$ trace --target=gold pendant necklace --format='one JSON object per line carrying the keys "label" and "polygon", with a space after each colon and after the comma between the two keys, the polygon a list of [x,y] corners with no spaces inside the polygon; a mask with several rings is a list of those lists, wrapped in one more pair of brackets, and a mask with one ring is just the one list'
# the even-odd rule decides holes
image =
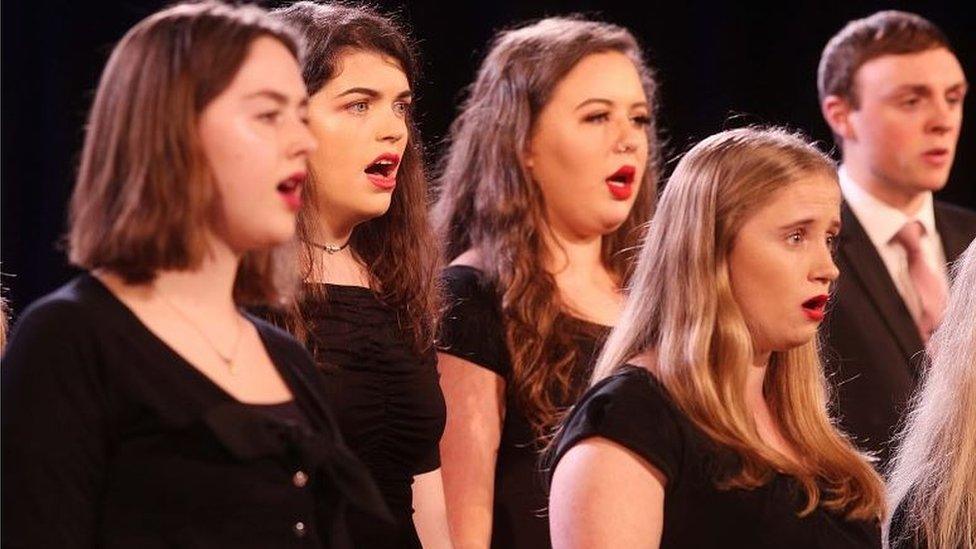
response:
{"label": "gold pendant necklace", "polygon": [[237,333],[229,354],[223,353],[198,324],[192,320],[189,316],[181,310],[163,294],[155,290],[155,293],[179,316],[187,323],[196,330],[203,339],[221,360],[231,375],[237,376],[237,366],[235,362],[243,332],[243,324],[239,310],[235,316],[237,323]]}

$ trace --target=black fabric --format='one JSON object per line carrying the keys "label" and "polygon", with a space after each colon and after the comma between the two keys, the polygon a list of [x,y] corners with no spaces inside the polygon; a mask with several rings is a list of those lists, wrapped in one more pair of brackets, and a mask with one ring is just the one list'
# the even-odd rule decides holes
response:
{"label": "black fabric", "polygon": [[902,498],[899,504],[892,513],[889,529],[888,536],[889,545],[890,549],[925,549],[928,545],[924,533],[914,528],[909,527],[907,518],[908,508],[914,498],[911,492],[906,497]]}
{"label": "black fabric", "polygon": [[[492,371],[506,380],[506,410],[496,462],[492,535],[491,543],[494,548],[543,548],[551,546],[546,511],[548,503],[546,485],[540,466],[542,448],[513,393],[511,379],[512,365],[505,338],[499,298],[493,286],[486,281],[483,271],[467,266],[450,266],[443,273],[446,290],[447,310],[443,318],[438,346],[441,352],[464,359]],[[596,357],[611,328],[563,315],[559,323],[569,331],[578,352],[572,378],[571,395],[556,400],[562,407],[570,407],[587,386]]]}
{"label": "black fabric", "polygon": [[[116,548],[197,547],[347,547],[343,513],[347,500],[381,514],[385,506],[367,471],[345,446],[323,396],[326,392],[307,352],[289,336],[256,318],[251,318],[271,359],[290,390],[307,424],[284,420],[233,398],[148,330],[133,313],[92,276],[85,274],[27,308],[17,323],[2,361],[3,547]],[[299,470],[308,477],[301,487],[293,480]]]}
{"label": "black fabric", "polygon": [[804,507],[805,497],[798,483],[789,476],[778,474],[767,484],[754,490],[716,489],[716,480],[726,479],[735,472],[738,462],[733,454],[718,447],[679,410],[656,379],[645,369],[627,366],[618,373],[603,380],[586,393],[570,414],[554,445],[550,466],[551,471],[564,454],[580,441],[597,436],[611,440],[629,449],[661,471],[666,478],[661,548],[695,547],[804,548],[843,549],[882,546],[878,522],[849,521],[820,507],[801,519],[796,514]]}
{"label": "black fabric", "polygon": [[[880,472],[885,471],[893,454],[893,440],[918,381],[924,353],[924,346],[911,316],[874,245],[848,205],[843,203],[841,209],[842,229],[836,261],[840,272],[821,331],[825,344],[821,354],[836,395],[836,410],[841,426],[861,449],[875,453],[879,458],[875,465]],[[942,203],[935,202],[935,218],[947,261],[953,262],[976,236],[976,213]]]}
{"label": "black fabric", "polygon": [[379,524],[369,515],[351,510],[347,516],[350,532],[356,547],[377,548],[421,547],[413,522],[412,489],[413,476],[439,469],[439,442],[446,419],[445,405],[439,384],[434,350],[419,355],[400,327],[395,310],[382,303],[368,288],[327,284],[324,288],[326,299],[305,305],[313,332],[311,339],[315,357],[324,372],[328,398],[336,413],[340,428],[350,448],[369,468],[397,522],[388,527]]}

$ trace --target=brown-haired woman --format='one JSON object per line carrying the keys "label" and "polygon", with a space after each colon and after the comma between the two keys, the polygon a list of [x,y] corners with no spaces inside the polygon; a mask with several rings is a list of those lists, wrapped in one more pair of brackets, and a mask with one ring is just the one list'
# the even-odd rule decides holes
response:
{"label": "brown-haired woman", "polygon": [[450,146],[442,167],[440,195],[434,213],[452,264],[444,273],[450,303],[443,321],[438,364],[449,414],[441,449],[445,489],[453,541],[458,547],[544,547],[549,544],[544,483],[538,469],[538,457],[550,430],[586,386],[596,352],[623,305],[621,289],[630,273],[630,259],[624,251],[638,242],[638,228],[652,213],[657,171],[654,120],[655,85],[634,37],[622,27],[576,18],[550,18],[497,35],[450,133]]}
{"label": "brown-haired woman", "polygon": [[868,462],[834,426],[827,412],[826,380],[815,346],[831,283],[839,276],[831,256],[840,226],[840,190],[832,161],[803,139],[782,130],[742,128],[713,135],[692,148],[677,165],[664,190],[640,252],[625,309],[594,369],[593,387],[574,408],[553,444],[550,514],[554,548],[753,547],[856,548],[881,547],[879,520],[883,512],[882,482]]}
{"label": "brown-haired woman", "polygon": [[366,8],[299,2],[272,13],[301,31],[308,47],[303,73],[310,94],[309,127],[321,145],[309,158],[310,174],[307,199],[299,213],[300,260],[296,268],[305,285],[285,324],[309,344],[323,373],[342,433],[352,449],[369,467],[397,522],[389,527],[364,514],[351,512],[348,521],[353,542],[361,548],[442,547],[449,545],[438,446],[445,419],[444,401],[438,384],[433,340],[437,309],[436,279],[439,257],[427,220],[427,186],[422,163],[421,144],[410,113],[418,65],[406,34],[389,19]]}
{"label": "brown-haired woman", "polygon": [[113,51],[102,76],[89,117],[79,173],[70,208],[70,261],[89,271],[32,305],[17,322],[3,364],[3,546],[22,547],[277,547],[297,543],[320,547],[343,544],[342,508],[348,499],[383,506],[367,472],[343,446],[310,357],[293,337],[239,311],[241,301],[272,299],[280,287],[268,250],[293,238],[307,156],[316,144],[306,125],[307,95],[299,70],[300,40],[260,9],[203,2],[173,6],[146,18],[127,33]]}

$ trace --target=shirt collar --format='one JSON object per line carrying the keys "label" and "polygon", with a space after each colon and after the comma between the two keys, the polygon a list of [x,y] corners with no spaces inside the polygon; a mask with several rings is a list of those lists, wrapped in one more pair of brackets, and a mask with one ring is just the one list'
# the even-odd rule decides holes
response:
{"label": "shirt collar", "polygon": [[925,192],[923,204],[918,213],[912,218],[906,215],[901,211],[883,202],[872,195],[857,183],[853,181],[843,165],[838,170],[840,186],[843,196],[868,235],[875,247],[880,249],[889,244],[894,236],[905,224],[913,219],[919,221],[925,229],[925,236],[937,234],[935,223],[933,198],[931,192]]}

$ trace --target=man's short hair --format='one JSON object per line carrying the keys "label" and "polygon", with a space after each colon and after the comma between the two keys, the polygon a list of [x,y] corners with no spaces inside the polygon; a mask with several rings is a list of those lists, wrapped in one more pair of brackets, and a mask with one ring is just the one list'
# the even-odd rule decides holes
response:
{"label": "man's short hair", "polygon": [[818,71],[818,92],[821,103],[828,95],[836,95],[848,101],[855,109],[859,106],[854,80],[857,72],[864,63],[883,55],[916,53],[937,48],[945,48],[952,51],[946,36],[935,24],[916,14],[900,11],[891,10],[878,12],[868,17],[851,21],[828,41],[821,56]]}

